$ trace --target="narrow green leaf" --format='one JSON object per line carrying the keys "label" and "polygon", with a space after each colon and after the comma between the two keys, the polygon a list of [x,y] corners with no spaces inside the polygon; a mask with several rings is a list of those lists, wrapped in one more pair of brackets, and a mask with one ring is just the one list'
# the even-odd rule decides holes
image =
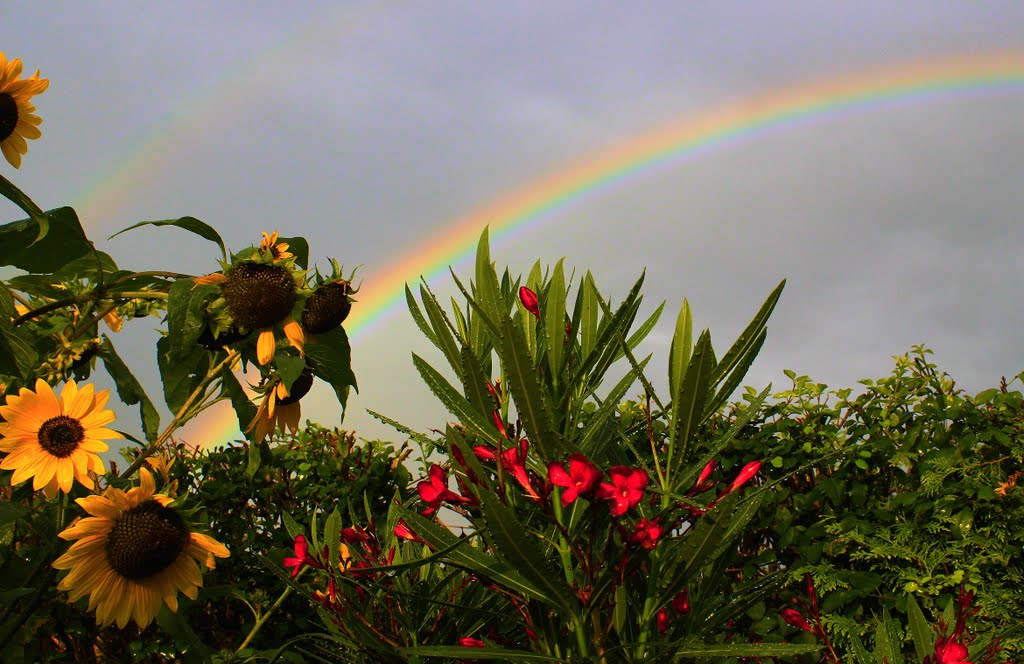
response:
{"label": "narrow green leaf", "polygon": [[256,443],[251,443],[248,447],[248,455],[245,476],[247,480],[251,480],[259,469],[262,462],[261,446]]}
{"label": "narrow green leaf", "polygon": [[691,660],[695,658],[718,657],[763,657],[770,658],[818,652],[822,646],[809,644],[760,643],[740,644],[693,644],[687,643],[673,648],[671,654],[674,662]]}
{"label": "narrow green leaf", "polygon": [[915,599],[912,595],[907,595],[907,611],[909,623],[909,629],[914,645],[918,660],[922,660],[933,652],[935,644],[935,638],[934,633],[929,623]]}
{"label": "narrow green leaf", "polygon": [[290,538],[293,540],[300,535],[304,535],[304,529],[291,515],[288,511],[281,511],[283,523]]}
{"label": "narrow green leaf", "polygon": [[[543,590],[532,583],[514,568],[479,550],[468,546],[454,548],[447,556],[451,563],[477,574],[484,576],[514,592],[543,601],[550,605],[558,605],[558,600],[547,595]],[[452,533],[408,508],[402,507],[400,511],[410,528],[420,537],[433,547],[440,549],[449,547],[459,541]]]}
{"label": "narrow green leaf", "polygon": [[461,370],[459,374],[462,379],[464,392],[474,408],[481,413],[488,413],[494,411],[497,407],[486,386],[488,379],[473,352],[469,347],[463,346],[460,353],[461,359]]}
{"label": "narrow green leaf", "polygon": [[417,326],[428,340],[434,345],[440,348],[439,342],[422,313],[408,284],[405,284],[405,294],[407,306],[413,319]]}
{"label": "narrow green leaf", "polygon": [[541,458],[552,459],[560,453],[553,430],[550,411],[545,402],[541,385],[535,368],[528,353],[526,341],[523,337],[522,332],[510,319],[506,319],[503,325],[503,332],[500,341],[499,354],[509,390],[514,400],[518,414],[527,432],[527,437],[536,447]]}
{"label": "narrow green leaf", "polygon": [[749,368],[762,347],[767,335],[766,331],[762,331],[739,361],[733,371],[721,382],[717,393],[708,401],[703,417],[707,418],[724,406],[735,390],[739,387]]}
{"label": "narrow green leaf", "polygon": [[460,350],[451,331],[450,324],[433,295],[425,286],[420,285],[420,296],[434,335],[438,342],[437,346],[442,351],[453,370],[464,380],[461,375],[462,365]]}
{"label": "narrow green leaf", "polygon": [[324,532],[324,540],[328,549],[328,558],[332,569],[338,569],[340,554],[340,535],[342,527],[342,523],[341,516],[336,506],[326,521]]}
{"label": "narrow green leaf", "polygon": [[515,661],[563,662],[563,659],[537,654],[527,651],[507,649],[495,647],[471,647],[441,645],[437,646],[418,646],[402,648],[398,651],[404,655],[427,657],[437,657],[456,658],[462,660],[490,660]]}
{"label": "narrow green leaf", "polygon": [[463,425],[481,437],[495,444],[498,442],[498,433],[495,427],[488,417],[476,410],[469,401],[449,384],[445,378],[424,360],[414,353],[413,362],[424,381],[434,394],[450,412],[458,417]]}
{"label": "narrow green leaf", "polygon": [[494,324],[498,325],[503,318],[507,317],[508,311],[507,305],[502,297],[496,272],[489,253],[489,229],[485,228],[478,243],[476,258],[475,287],[475,298],[473,298]]}
{"label": "narrow green leaf", "polygon": [[860,637],[855,633],[850,633],[849,638],[850,636],[851,645],[856,664],[875,664],[875,660],[866,649]]}
{"label": "narrow green leaf", "polygon": [[660,316],[664,309],[665,304],[663,301],[648,318],[631,334],[627,340],[627,347],[631,350],[636,348],[647,336],[654,328],[660,318]]}
{"label": "narrow green leaf", "polygon": [[481,496],[482,515],[489,535],[499,556],[536,586],[543,589],[547,597],[553,600],[552,608],[558,608],[569,616],[574,613],[574,603],[572,599],[572,591],[558,580],[562,577],[549,563],[540,548],[536,546],[534,538],[520,525],[515,514],[499,502],[494,494],[486,493]]}
{"label": "narrow green leaf", "polygon": [[902,643],[902,638],[898,627],[889,614],[887,608],[883,608],[882,618],[878,620],[875,635],[875,648],[874,652],[876,661],[880,664],[886,661],[891,664],[903,661],[901,649]]}
{"label": "narrow green leaf", "polygon": [[621,634],[628,615],[628,597],[625,586],[621,584],[616,587],[614,595],[613,620],[613,626],[617,633]]}
{"label": "narrow green leaf", "polygon": [[678,387],[682,382],[684,373],[688,365],[692,348],[692,317],[688,301],[684,298],[682,306],[678,315],[670,349],[669,362],[669,380],[670,394],[674,395],[678,394]]}
{"label": "narrow green leaf", "polygon": [[[629,371],[612,389],[605,398],[597,410],[590,415],[587,425],[580,436],[577,445],[585,454],[589,451],[591,441],[598,435],[611,415],[616,413],[624,395],[637,380],[638,373],[635,368]],[[652,356],[648,355],[638,365],[641,370],[647,365]]]}
{"label": "narrow green leaf", "polygon": [[596,285],[589,269],[585,275],[581,287],[581,294],[582,298],[580,324],[581,357],[586,358],[593,352],[597,339],[597,333],[600,308],[598,302],[599,296]]}
{"label": "narrow green leaf", "polygon": [[769,296],[753,319],[722,358],[715,370],[712,385],[717,386],[739,363],[742,357],[748,353],[766,326],[767,322],[779,299],[786,282],[784,278]]}
{"label": "narrow green leaf", "polygon": [[116,352],[113,345],[107,335],[103,335],[99,353],[106,369],[114,381],[119,398],[127,405],[139,404],[142,429],[147,440],[153,442],[158,435],[159,425],[159,414],[140,383]]}
{"label": "narrow green leaf", "polygon": [[217,244],[221,251],[223,260],[227,263],[227,252],[222,239],[215,229],[195,217],[187,216],[171,220],[143,221],[123,229],[108,238],[110,239],[128,231],[137,228],[148,225],[157,226],[174,226],[186,230]]}
{"label": "narrow green leaf", "polygon": [[548,364],[553,384],[557,386],[561,381],[561,373],[565,334],[566,313],[565,309],[566,291],[564,269],[563,264],[565,259],[559,259],[554,268],[543,300],[540,304],[540,318],[543,323],[546,342]]}
{"label": "narrow green leaf", "polygon": [[[686,460],[688,447],[692,436],[700,424],[710,385],[711,376],[714,369],[709,331],[705,330],[699,338],[694,348],[684,375],[676,390],[672,395],[672,403],[670,409],[670,435],[667,471],[670,483],[678,482],[681,469]],[[674,484],[670,484],[674,491],[679,489]]]}

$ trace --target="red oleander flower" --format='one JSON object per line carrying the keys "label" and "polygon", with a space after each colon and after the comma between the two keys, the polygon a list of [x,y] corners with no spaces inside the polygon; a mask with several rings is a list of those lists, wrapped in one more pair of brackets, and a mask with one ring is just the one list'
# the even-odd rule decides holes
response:
{"label": "red oleander flower", "polygon": [[553,462],[548,465],[549,479],[553,485],[563,487],[561,497],[562,507],[567,506],[575,501],[577,497],[588,495],[594,491],[603,474],[591,461],[581,454],[573,454],[569,456],[568,472],[561,463]]}
{"label": "red oleander flower", "polygon": [[968,648],[957,642],[951,637],[944,637],[938,639],[935,645],[933,664],[972,664],[968,659]]}
{"label": "red oleander flower", "polygon": [[519,297],[522,304],[533,316],[539,319],[539,305],[537,295],[530,289],[523,285],[519,290]]}
{"label": "red oleander flower", "polygon": [[349,544],[354,544],[369,541],[371,537],[364,528],[356,526],[343,528],[340,533],[340,540]]}
{"label": "red oleander flower", "polygon": [[419,482],[417,486],[417,490],[421,498],[429,506],[422,513],[425,517],[433,514],[439,509],[442,502],[459,503],[470,502],[470,499],[453,492],[447,488],[447,478],[442,468],[435,464],[429,470],[429,479]]}
{"label": "red oleander flower", "polygon": [[659,635],[659,636],[664,638],[667,634],[670,623],[670,616],[667,607],[662,607],[658,612],[656,616],[656,623]]}
{"label": "red oleander flower", "polygon": [[634,532],[627,537],[630,543],[637,544],[647,550],[652,550],[657,544],[663,533],[663,529],[658,523],[658,519],[650,520],[642,517],[640,521],[636,526]]}
{"label": "red oleander flower", "polygon": [[620,516],[640,502],[643,496],[643,491],[649,480],[647,473],[642,469],[635,469],[622,466],[614,466],[608,471],[610,482],[602,482],[598,488],[596,494],[598,498],[607,499],[612,503],[610,510],[613,516]]}
{"label": "red oleander flower", "polygon": [[492,420],[504,439],[508,440],[509,438],[504,423],[498,410],[494,410],[492,413]]}
{"label": "red oleander flower", "polygon": [[[502,451],[501,458],[504,470],[512,475],[525,490],[531,498],[538,499],[539,497],[530,480],[526,465],[529,444],[526,439],[522,439],[517,446],[509,446]],[[493,461],[497,458],[496,451],[488,446],[477,446],[473,448],[474,454],[482,461]]]}
{"label": "red oleander flower", "polygon": [[697,481],[687,496],[693,496],[708,490],[714,486],[714,482],[711,481],[711,477],[717,465],[716,460],[711,460],[706,465],[702,471]]}
{"label": "red oleander flower", "polygon": [[803,631],[810,632],[814,631],[812,627],[800,612],[795,609],[789,608],[785,608],[780,612],[780,616],[787,624]]}
{"label": "red oleander flower", "polygon": [[468,637],[461,637],[458,641],[459,645],[465,647],[486,647],[486,644],[482,640],[466,636]]}
{"label": "red oleander flower", "polygon": [[291,578],[295,578],[305,565],[321,568],[321,563],[315,558],[309,555],[308,543],[304,535],[299,534],[294,541],[294,557],[286,557],[283,562],[284,566],[292,568]]}
{"label": "red oleander flower", "polygon": [[757,473],[761,465],[761,461],[754,461],[745,465],[728,489],[727,493],[731,493],[739,489]]}
{"label": "red oleander flower", "polygon": [[688,588],[685,588],[677,594],[673,599],[671,603],[673,608],[679,613],[684,614],[684,615],[689,613],[690,609],[688,594]]}
{"label": "red oleander flower", "polygon": [[[414,533],[404,521],[400,521],[395,525],[394,532],[395,536],[401,539],[425,544],[424,540],[423,540]],[[392,556],[393,554],[393,548],[392,550]]]}

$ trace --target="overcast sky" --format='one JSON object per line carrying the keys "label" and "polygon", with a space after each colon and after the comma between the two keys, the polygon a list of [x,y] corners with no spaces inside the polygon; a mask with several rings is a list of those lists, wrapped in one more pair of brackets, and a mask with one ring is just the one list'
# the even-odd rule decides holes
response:
{"label": "overcast sky", "polygon": [[[12,179],[45,208],[74,204],[93,240],[128,267],[167,267],[201,274],[216,268],[213,246],[174,229],[145,229],[108,241],[107,236],[139,220],[194,215],[214,225],[235,251],[255,241],[263,230],[307,236],[321,265],[332,255],[348,266],[363,264],[364,279],[468,214],[587,157],[719,105],[860,71],[1024,47],[1024,4],[1017,2],[458,2],[253,3],[181,1],[164,3],[74,2],[4,2],[0,9],[0,49],[51,80],[50,90],[35,100],[43,132]],[[837,387],[889,372],[892,356],[924,342],[962,387],[974,392],[1024,370],[1021,254],[1024,249],[1024,85],[1000,93],[951,96],[833,118],[748,140],[637,178],[571,208],[493,248],[498,262],[525,273],[536,258],[592,270],[600,288],[618,299],[646,267],[646,313],[664,299],[668,309],[645,351],[656,353],[654,377],[663,377],[671,328],[683,297],[689,298],[698,327],[709,326],[721,353],[782,276],[788,285],[747,383],[785,387],[784,367]],[[366,435],[399,438],[363,414],[368,407],[424,429],[448,420],[411,367],[411,349],[442,365],[403,314],[354,346],[354,364],[361,387],[344,422]],[[119,336],[121,346],[158,400],[152,322],[139,322]],[[304,403],[304,416],[336,425],[340,410],[320,388]],[[4,220],[19,217],[13,206],[4,205]]]}

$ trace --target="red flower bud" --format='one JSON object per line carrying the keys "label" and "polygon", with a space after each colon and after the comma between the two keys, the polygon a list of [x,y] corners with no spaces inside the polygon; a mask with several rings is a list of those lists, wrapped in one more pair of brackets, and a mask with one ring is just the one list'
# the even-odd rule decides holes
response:
{"label": "red flower bud", "polygon": [[813,632],[813,628],[799,611],[791,608],[786,608],[781,611],[780,615],[785,622],[790,625],[801,630],[809,632]]}
{"label": "red flower bud", "polygon": [[690,606],[688,596],[688,588],[685,588],[675,596],[671,602],[674,609],[681,614],[688,614],[690,610]]}
{"label": "red flower bud", "polygon": [[519,298],[524,308],[526,309],[537,318],[539,319],[539,307],[537,295],[530,289],[523,285],[519,290]]}
{"label": "red flower bud", "polygon": [[659,636],[664,637],[666,636],[670,625],[670,618],[669,613],[666,607],[662,607],[658,612],[656,618],[656,622]]}
{"label": "red flower bud", "polygon": [[466,636],[468,637],[461,637],[458,641],[459,645],[465,647],[486,647],[486,644],[482,640]]}
{"label": "red flower bud", "polygon": [[745,465],[731,485],[727,492],[727,493],[731,493],[739,489],[757,473],[761,465],[761,461],[754,461]]}

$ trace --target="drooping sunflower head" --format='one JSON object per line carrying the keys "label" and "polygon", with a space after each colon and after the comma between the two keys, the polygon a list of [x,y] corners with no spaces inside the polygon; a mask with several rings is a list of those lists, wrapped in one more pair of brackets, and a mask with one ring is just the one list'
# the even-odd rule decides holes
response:
{"label": "drooping sunflower head", "polygon": [[33,489],[43,489],[48,497],[54,496],[57,491],[70,492],[75,480],[92,490],[94,483],[88,472],[104,473],[104,465],[98,454],[109,449],[104,439],[122,438],[122,434],[105,427],[116,419],[113,411],[104,409],[109,397],[109,390],[96,392],[90,383],[79,389],[74,380],[67,381],[59,398],[45,381],[37,379],[35,392],[23,387],[17,395],[6,395],[6,406],[0,406],[0,415],[6,422],[0,444],[0,450],[8,453],[0,464],[0,469],[13,470],[12,485],[33,478]]}
{"label": "drooping sunflower head", "polygon": [[342,278],[341,270],[336,261],[331,259],[332,274],[325,278],[317,272],[317,281],[319,285],[306,301],[302,315],[302,326],[308,333],[319,334],[327,332],[341,325],[350,313],[353,300],[350,296],[359,290],[353,286],[351,281],[355,274],[354,270],[348,279]]}
{"label": "drooping sunflower head", "polygon": [[290,314],[296,301],[297,293],[296,284],[291,272],[282,266],[261,263],[243,262],[231,268],[227,273],[221,288],[231,315],[238,324],[247,329],[260,329],[270,327],[281,321]]}
{"label": "drooping sunflower head", "polygon": [[198,562],[210,569],[214,567],[214,557],[229,556],[227,549],[213,538],[195,531],[188,522],[187,514],[177,507],[169,496],[155,493],[155,483],[150,472],[143,467],[140,471],[140,485],[125,492],[111,486],[101,495],[93,495],[76,501],[90,516],[79,520],[58,535],[65,540],[78,540],[52,565],[57,569],[70,571],[59,583],[58,589],[69,591],[71,602],[89,593],[88,610],[96,609],[98,622],[102,625],[116,623],[123,628],[131,618],[141,627],[147,626],[158,613],[163,601],[173,611],[177,610],[178,591],[195,600],[202,582]]}
{"label": "drooping sunflower head", "polygon": [[27,151],[26,139],[33,140],[42,136],[38,126],[42,121],[35,113],[35,107],[29,102],[32,97],[45,91],[49,83],[48,79],[40,79],[38,69],[32,77],[21,79],[22,63],[18,58],[8,61],[4,53],[0,51],[0,149],[9,163],[16,168],[20,168],[21,158]]}

